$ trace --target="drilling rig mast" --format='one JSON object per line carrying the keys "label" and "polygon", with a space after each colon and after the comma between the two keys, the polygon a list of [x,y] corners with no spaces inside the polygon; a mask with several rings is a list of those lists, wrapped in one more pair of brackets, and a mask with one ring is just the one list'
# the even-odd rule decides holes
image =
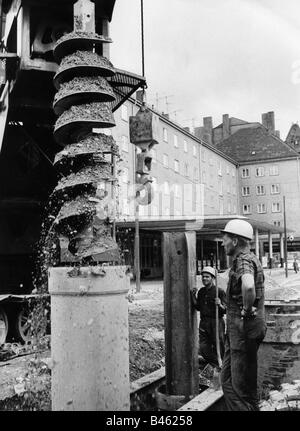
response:
{"label": "drilling rig mast", "polygon": [[[90,1],[60,0],[2,0],[1,8],[2,40],[0,58],[0,221],[0,344],[7,338],[26,340],[27,328],[24,305],[36,285],[32,282],[39,251],[36,246],[41,237],[54,223],[59,239],[55,253],[60,264],[73,263],[83,259],[107,262],[118,261],[118,250],[110,234],[111,226],[103,222],[107,217],[106,209],[99,212],[99,202],[106,198],[114,181],[110,158],[117,153],[117,147],[108,133],[94,134],[93,127],[110,127],[114,126],[113,113],[146,81],[143,77],[114,68],[109,61],[109,23],[112,17],[115,0]],[[106,237],[100,248],[95,238]],[[86,23],[77,18],[83,16],[86,11]],[[43,222],[46,206],[49,218]],[[88,17],[93,12],[93,20]]]}

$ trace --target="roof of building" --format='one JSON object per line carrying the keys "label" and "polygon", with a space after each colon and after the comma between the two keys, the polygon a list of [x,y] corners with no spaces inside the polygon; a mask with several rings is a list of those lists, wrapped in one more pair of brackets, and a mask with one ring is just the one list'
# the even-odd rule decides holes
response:
{"label": "roof of building", "polygon": [[[141,219],[139,222],[140,229],[168,232],[169,231],[173,232],[178,231],[196,231],[198,235],[207,236],[211,236],[217,238],[222,236],[221,231],[229,220],[236,219],[242,219],[250,222],[254,229],[258,229],[259,234],[266,234],[270,232],[273,234],[279,234],[284,233],[284,228],[276,226],[272,224],[252,218],[239,215],[232,215],[222,216],[214,215],[212,216],[207,216],[195,218],[169,219],[160,219],[154,220],[153,218],[149,219]],[[116,224],[118,228],[135,228],[135,220],[128,220],[126,221],[117,221]],[[287,232],[294,232],[290,229],[287,229]]]}
{"label": "roof of building", "polygon": [[248,162],[280,158],[292,158],[299,157],[299,154],[292,148],[279,138],[269,133],[267,129],[261,124],[256,127],[242,128],[228,138],[217,144],[217,148],[234,158],[239,162]]}
{"label": "roof of building", "polygon": [[298,124],[299,123],[294,123],[291,127],[286,138],[286,143],[291,144],[292,144],[292,139],[296,137],[300,137],[300,128]]}
{"label": "roof of building", "polygon": [[[147,106],[148,109],[154,113],[159,116],[160,120],[168,124],[182,133],[194,140],[194,141],[199,143],[215,153],[226,159],[233,164],[237,165],[238,163],[236,159],[230,154],[223,152],[221,148],[216,147],[216,146],[209,143],[204,140],[197,137],[192,133],[186,130],[180,125],[175,122],[169,118],[164,114],[149,106]],[[128,99],[139,106],[141,106],[141,103],[137,100],[135,100],[131,98]]]}
{"label": "roof of building", "polygon": [[[246,124],[250,124],[250,123],[241,119],[235,118],[236,117],[231,117],[229,118],[230,126],[242,125]],[[223,127],[223,123],[220,124],[213,129],[223,128],[221,127]]]}

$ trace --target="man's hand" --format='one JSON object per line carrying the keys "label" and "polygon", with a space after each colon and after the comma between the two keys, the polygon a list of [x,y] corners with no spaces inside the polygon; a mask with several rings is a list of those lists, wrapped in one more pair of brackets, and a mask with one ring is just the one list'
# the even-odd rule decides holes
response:
{"label": "man's hand", "polygon": [[253,318],[255,317],[257,313],[256,314],[257,309],[255,307],[251,307],[251,309],[247,310],[243,307],[241,311],[241,319],[246,319]]}
{"label": "man's hand", "polygon": [[225,310],[225,307],[222,303],[220,298],[215,298],[215,305],[217,305],[223,310]]}
{"label": "man's hand", "polygon": [[197,300],[198,290],[195,286],[194,288],[190,290],[191,296],[191,300],[193,305],[197,308]]}
{"label": "man's hand", "polygon": [[198,289],[195,287],[192,289],[192,294],[195,296],[197,296]]}

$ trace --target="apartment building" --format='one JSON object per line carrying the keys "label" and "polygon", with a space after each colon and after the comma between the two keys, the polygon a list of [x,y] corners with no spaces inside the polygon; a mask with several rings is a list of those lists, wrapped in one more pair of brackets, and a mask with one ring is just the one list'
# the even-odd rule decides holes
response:
{"label": "apartment building", "polygon": [[[185,223],[197,222],[197,258],[202,265],[211,264],[219,254],[219,268],[226,267],[227,262],[221,243],[217,241],[218,233],[230,218],[242,217],[249,218],[256,230],[256,238],[253,246],[258,254],[258,235],[271,232],[281,234],[283,230],[281,223],[270,225],[268,218],[256,220],[251,212],[243,214],[244,197],[241,191],[241,184],[246,188],[245,178],[241,179],[241,162],[234,151],[224,151],[222,147],[206,141],[198,136],[195,129],[192,134],[188,128],[184,128],[169,119],[167,115],[151,109],[159,136],[159,144],[152,149],[152,170],[154,198],[150,205],[139,207],[141,258],[142,276],[147,277],[162,276],[161,237],[162,231],[174,228],[184,228]],[[136,148],[130,143],[129,132],[129,117],[136,114],[140,107],[140,101],[129,98],[115,114],[116,126],[112,133],[120,149],[121,159],[118,165],[119,179],[118,198],[118,237],[123,248],[125,264],[133,265],[133,258],[135,206],[135,170]],[[252,123],[250,128],[254,130],[260,125]],[[246,128],[234,129],[235,133]]]}
{"label": "apartment building", "polygon": [[[151,151],[153,157],[151,174],[155,193],[153,202],[145,207],[140,206],[140,219],[158,220],[163,219],[200,218],[206,215],[223,215],[236,214],[238,205],[237,180],[236,172],[237,168],[236,161],[216,148],[197,138],[187,130],[169,120],[168,116],[153,111],[154,117],[158,124],[160,141]],[[131,98],[115,114],[116,127],[112,132],[120,148],[121,156],[121,161],[119,165],[121,171],[120,182],[120,217],[129,220],[134,218],[134,207],[132,199],[134,181],[135,177],[135,146],[130,143],[129,134],[129,116],[135,115],[141,105]]]}
{"label": "apartment building", "polygon": [[[217,147],[237,160],[238,164],[238,170],[240,203],[239,210],[241,214],[280,227],[284,227],[284,196],[286,211],[286,223],[293,236],[293,241],[288,241],[288,253],[300,251],[300,167],[299,154],[289,145],[271,132],[275,130],[274,125],[269,129],[259,123],[258,125],[240,129],[226,139],[220,142]],[[278,236],[274,240],[274,260],[279,260],[280,240]],[[266,239],[264,247],[265,252],[269,250],[269,244]]]}
{"label": "apartment building", "polygon": [[[153,201],[147,206],[139,205],[139,212],[141,244],[141,258],[142,276],[161,276],[162,272],[161,245],[161,232],[167,224],[195,220],[201,224],[206,216],[232,216],[236,214],[239,206],[238,192],[237,164],[234,159],[196,136],[169,119],[167,115],[152,110],[159,133],[159,144],[152,149],[152,171],[154,195]],[[130,143],[129,130],[129,117],[136,114],[140,107],[140,103],[134,99],[129,99],[115,114],[116,127],[112,131],[114,137],[120,148],[121,158],[117,168],[119,173],[118,202],[118,219],[120,223],[124,222],[123,227],[119,229],[120,244],[126,244],[124,255],[125,262],[129,264],[133,262],[134,225],[135,211],[134,198],[135,192],[135,146]],[[208,264],[211,257],[213,245],[206,243],[205,252],[202,245],[202,257]],[[200,242],[197,241],[197,249],[200,256]],[[159,229],[153,229],[154,223]]]}

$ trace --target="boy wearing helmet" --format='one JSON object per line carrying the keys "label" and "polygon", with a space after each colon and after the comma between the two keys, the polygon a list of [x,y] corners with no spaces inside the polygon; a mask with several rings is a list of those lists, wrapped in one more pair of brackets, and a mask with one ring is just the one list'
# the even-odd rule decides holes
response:
{"label": "boy wearing helmet", "polygon": [[227,223],[223,232],[223,244],[227,255],[233,257],[232,266],[230,270],[226,297],[227,309],[227,333],[221,377],[222,386],[227,407],[230,411],[253,411],[258,410],[257,385],[257,352],[266,332],[264,308],[264,273],[259,260],[250,250],[250,242],[253,237],[253,230],[251,224],[244,220],[236,219]]}
{"label": "boy wearing helmet", "polygon": [[218,301],[216,298],[216,291],[215,280],[216,274],[215,269],[209,266],[203,268],[201,273],[203,286],[197,293],[197,289],[193,289],[192,301],[194,306],[200,313],[199,335],[200,353],[206,361],[214,367],[218,367],[218,363],[216,347],[216,300],[219,307],[219,328],[220,350],[221,358],[223,357],[225,340],[225,325],[223,317],[226,309],[225,302],[225,293],[223,289],[218,288]]}

